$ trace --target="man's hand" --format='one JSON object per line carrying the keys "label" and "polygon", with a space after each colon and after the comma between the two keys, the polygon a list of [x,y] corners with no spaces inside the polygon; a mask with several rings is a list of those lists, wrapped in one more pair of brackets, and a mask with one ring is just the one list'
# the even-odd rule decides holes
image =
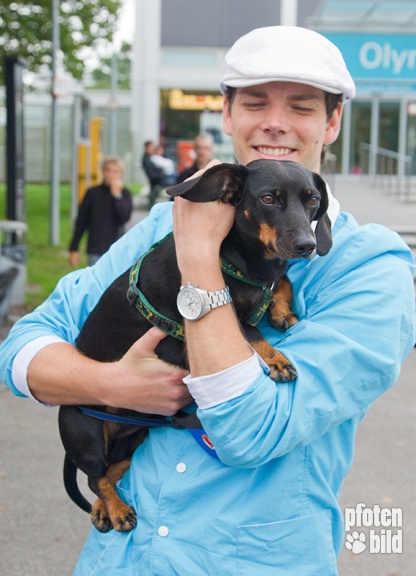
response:
{"label": "man's hand", "polygon": [[187,181],[200,177],[205,171],[214,166],[222,163],[221,161],[217,159],[212,159],[205,167],[205,168],[199,170],[194,174],[185,180],[186,181]]}
{"label": "man's hand", "polygon": [[188,375],[187,371],[160,360],[155,354],[155,350],[160,341],[168,335],[155,327],[153,327],[145,334],[130,348],[122,359],[115,364],[117,379],[114,389],[115,396],[117,400],[117,406],[133,409],[141,412],[161,414],[167,416],[173,415],[181,408],[193,401],[187,387],[182,381],[184,377]]}
{"label": "man's hand", "polygon": [[[176,250],[179,268],[183,275],[187,277],[187,270],[192,271],[193,266],[204,265],[211,261],[216,264],[218,260],[220,245],[230,230],[234,221],[235,208],[220,201],[200,203],[191,202],[176,196],[173,211],[173,224]],[[210,168],[221,163],[218,159],[212,159],[205,168],[195,173],[188,181],[199,177]]]}
{"label": "man's hand", "polygon": [[80,255],[78,251],[72,251],[70,252],[69,253],[69,263],[72,268],[77,268],[79,265],[80,259]]}
{"label": "man's hand", "polygon": [[[232,205],[223,203],[219,200],[205,203],[192,202],[176,196],[174,203],[173,214],[173,226],[178,266],[185,281],[197,282],[196,275],[200,267],[205,268],[210,265],[218,266],[219,255],[221,244],[233,225],[235,214],[235,209]],[[213,288],[202,286],[206,289],[216,289],[222,287]]]}
{"label": "man's hand", "polygon": [[110,183],[109,184],[111,194],[115,197],[119,197],[122,195],[123,185],[123,181],[117,178],[118,179],[112,179]]}

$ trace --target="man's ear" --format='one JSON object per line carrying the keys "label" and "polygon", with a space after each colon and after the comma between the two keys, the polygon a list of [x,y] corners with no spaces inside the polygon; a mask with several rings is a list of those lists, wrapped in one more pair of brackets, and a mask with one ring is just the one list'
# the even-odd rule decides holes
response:
{"label": "man's ear", "polygon": [[207,170],[198,178],[194,178],[181,183],[166,190],[167,194],[174,197],[179,196],[194,202],[208,202],[220,199],[226,203],[228,202],[234,205],[238,204],[241,198],[248,171],[246,167],[238,164],[225,163],[215,165]]}
{"label": "man's ear", "polygon": [[324,143],[328,146],[333,143],[337,139],[341,129],[341,122],[343,111],[343,105],[340,101],[337,106],[333,112],[327,124],[325,134]]}
{"label": "man's ear", "polygon": [[331,222],[327,214],[329,204],[329,200],[325,181],[324,181],[320,175],[313,173],[314,182],[320,193],[321,201],[318,211],[314,219],[317,223],[315,233],[317,244],[317,251],[318,255],[323,256],[327,254],[332,246],[332,241]]}
{"label": "man's ear", "polygon": [[225,92],[223,100],[223,108],[222,112],[223,128],[224,133],[230,136],[232,135],[232,131],[231,110],[231,106],[227,92]]}

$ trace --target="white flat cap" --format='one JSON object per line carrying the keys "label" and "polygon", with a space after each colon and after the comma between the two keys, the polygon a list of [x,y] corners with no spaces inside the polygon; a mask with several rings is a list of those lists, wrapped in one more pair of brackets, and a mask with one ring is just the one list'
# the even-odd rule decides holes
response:
{"label": "white flat cap", "polygon": [[355,96],[355,85],[353,79],[348,71],[340,50],[330,41],[319,33],[305,28],[290,26],[271,26],[254,30],[238,39],[225,56],[221,76],[220,90],[224,93],[227,86],[234,87],[247,87],[275,81],[287,81],[310,85],[328,92],[336,94],[342,94],[344,103]]}

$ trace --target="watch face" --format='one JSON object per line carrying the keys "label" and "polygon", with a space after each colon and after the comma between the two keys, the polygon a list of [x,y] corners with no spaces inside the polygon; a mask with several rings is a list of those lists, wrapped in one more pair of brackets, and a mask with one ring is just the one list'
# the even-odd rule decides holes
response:
{"label": "watch face", "polygon": [[202,311],[203,307],[203,303],[202,298],[194,289],[185,287],[178,293],[177,302],[177,306],[179,311],[183,317],[189,320],[193,320],[197,319],[200,315]]}

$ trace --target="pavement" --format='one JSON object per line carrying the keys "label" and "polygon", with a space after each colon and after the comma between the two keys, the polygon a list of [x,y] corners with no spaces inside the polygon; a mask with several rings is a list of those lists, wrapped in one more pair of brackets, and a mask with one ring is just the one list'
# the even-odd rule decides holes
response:
{"label": "pavement", "polygon": [[[40,407],[28,400],[15,397],[0,383],[0,574],[4,576],[70,576],[90,527],[89,517],[70,501],[65,492],[62,481],[63,450],[59,437],[57,423],[57,409]],[[340,497],[341,506],[355,509],[360,502],[372,511],[377,506],[388,509],[399,508],[403,511],[402,532],[402,551],[388,553],[387,541],[391,535],[386,527],[383,533],[383,553],[370,548],[370,527],[357,527],[357,544],[362,531],[366,537],[367,549],[359,554],[343,549],[338,563],[340,576],[409,576],[415,573],[416,559],[416,504],[415,491],[416,461],[414,449],[416,442],[416,389],[414,385],[416,366],[416,348],[407,358],[397,384],[373,404],[357,433],[355,459],[350,473],[344,484]],[[416,203],[403,203],[383,193],[364,180],[360,181],[337,177],[333,183],[333,190],[343,209],[353,213],[361,224],[371,221],[394,227],[416,227]],[[147,212],[137,200],[131,224],[143,218]],[[0,333],[4,336],[13,320],[13,315]],[[87,495],[88,490],[82,477],[82,485]]]}

